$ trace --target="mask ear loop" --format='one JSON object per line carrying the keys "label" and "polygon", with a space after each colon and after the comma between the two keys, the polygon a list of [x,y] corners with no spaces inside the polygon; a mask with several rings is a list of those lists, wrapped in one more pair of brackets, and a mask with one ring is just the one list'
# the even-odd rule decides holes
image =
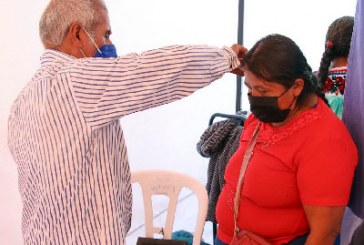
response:
{"label": "mask ear loop", "polygon": [[94,45],[99,53],[102,54],[101,50],[100,50],[95,42],[89,33],[82,27],[82,28],[88,36],[91,41]]}
{"label": "mask ear loop", "polygon": [[84,58],[86,57],[84,53],[81,48],[79,49]]}
{"label": "mask ear loop", "polygon": [[287,91],[291,89],[291,87],[289,87],[289,88],[285,90],[282,94],[278,96],[278,98],[282,97]]}
{"label": "mask ear loop", "polygon": [[294,102],[296,101],[297,97],[296,95],[288,108],[290,109]]}
{"label": "mask ear loop", "polygon": [[[293,104],[296,100],[298,96],[295,96],[290,105],[288,108],[289,110]],[[279,98],[285,94],[288,90],[292,88],[291,86],[290,88],[289,88],[281,94],[278,98]]]}

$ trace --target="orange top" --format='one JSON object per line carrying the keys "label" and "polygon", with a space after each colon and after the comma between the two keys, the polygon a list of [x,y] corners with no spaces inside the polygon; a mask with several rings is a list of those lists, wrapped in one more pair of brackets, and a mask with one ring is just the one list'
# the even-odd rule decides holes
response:
{"label": "orange top", "polygon": [[[238,228],[254,232],[267,238],[274,244],[285,243],[310,231],[305,215],[302,204],[317,206],[346,206],[348,201],[355,168],[358,158],[356,147],[345,126],[324,102],[320,99],[317,106],[301,113],[284,126],[274,127],[269,123],[262,123],[254,152],[246,172],[241,194],[238,221]],[[227,244],[231,241],[234,229],[233,208],[237,182],[246,147],[256,127],[258,121],[252,114],[245,123],[239,147],[228,163],[225,174],[226,183],[221,193],[217,204],[216,215],[218,226],[218,238]]]}

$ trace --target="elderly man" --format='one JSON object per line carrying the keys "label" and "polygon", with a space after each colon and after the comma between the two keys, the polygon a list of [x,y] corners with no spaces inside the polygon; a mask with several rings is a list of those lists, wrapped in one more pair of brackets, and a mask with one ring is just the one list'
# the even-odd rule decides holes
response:
{"label": "elderly man", "polygon": [[111,30],[106,6],[102,0],[51,0],[40,19],[40,34],[45,50],[41,58],[41,67],[20,94],[12,106],[9,122],[8,145],[19,169],[19,186],[23,203],[22,230],[25,244],[123,244],[130,226],[132,197],[129,165],[122,131],[118,119],[123,116],[174,101],[186,96],[220,78],[224,73],[233,71],[238,74],[239,58],[247,50],[239,45],[221,49],[205,46],[172,46],[145,52],[118,57],[115,48],[110,39]]}

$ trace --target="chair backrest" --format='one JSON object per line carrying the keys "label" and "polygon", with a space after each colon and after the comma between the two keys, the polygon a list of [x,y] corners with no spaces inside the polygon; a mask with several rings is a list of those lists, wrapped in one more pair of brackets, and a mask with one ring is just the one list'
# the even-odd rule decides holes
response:
{"label": "chair backrest", "polygon": [[[183,187],[190,189],[197,197],[199,205],[193,237],[193,245],[200,245],[206,217],[208,205],[208,195],[205,187],[201,182],[194,178],[185,174],[172,171],[160,170],[143,170],[137,171],[131,173],[133,183],[138,183],[141,187],[143,197],[145,216],[145,236],[152,238],[156,234],[161,234],[162,231],[164,239],[171,239],[176,209],[180,192]],[[169,197],[165,227],[155,227],[153,223],[152,196],[155,195],[163,195]]]}

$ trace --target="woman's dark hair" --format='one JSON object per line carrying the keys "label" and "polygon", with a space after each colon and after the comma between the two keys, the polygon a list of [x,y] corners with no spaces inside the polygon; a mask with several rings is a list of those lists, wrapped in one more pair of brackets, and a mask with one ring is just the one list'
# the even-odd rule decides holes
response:
{"label": "woman's dark hair", "polygon": [[319,85],[323,86],[328,76],[329,68],[331,63],[335,58],[342,57],[348,57],[349,53],[352,34],[353,30],[354,22],[354,18],[350,16],[344,16],[335,20],[329,27],[326,35],[325,46],[325,50],[322,56],[318,73],[319,81]]}
{"label": "woman's dark hair", "polygon": [[304,103],[308,95],[312,93],[316,93],[320,97],[326,101],[318,83],[317,77],[312,73],[312,69],[308,64],[306,59],[302,52],[295,42],[289,38],[285,36],[277,34],[273,34],[265,37],[258,41],[249,51],[244,58],[245,65],[249,71],[259,78],[271,82],[275,82],[280,84],[289,89],[294,84],[295,80],[300,78],[304,80],[304,87],[297,99],[297,103],[300,107]]}

